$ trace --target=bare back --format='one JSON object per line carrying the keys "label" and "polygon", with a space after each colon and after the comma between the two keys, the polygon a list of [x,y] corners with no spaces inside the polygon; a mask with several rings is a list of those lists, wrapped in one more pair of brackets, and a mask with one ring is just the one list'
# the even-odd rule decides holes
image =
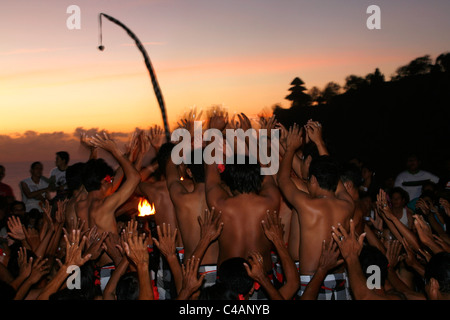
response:
{"label": "bare back", "polygon": [[[353,216],[353,206],[347,201],[339,199],[335,197],[329,197],[325,198],[318,198],[310,199],[301,206],[295,206],[298,213],[300,228],[300,248],[299,252],[300,274],[307,275],[312,275],[316,271],[321,254],[323,239],[328,243],[331,238],[331,227],[335,226],[339,223],[349,230],[349,224],[350,220]],[[341,273],[342,267],[335,271]]]}
{"label": "bare back", "polygon": [[[178,193],[172,196],[173,203],[175,208],[176,215],[185,251],[186,260],[191,257],[200,239],[200,226],[198,222],[198,218],[207,208],[204,183],[195,184],[193,192],[182,193]],[[219,246],[217,242],[212,242],[205,253],[201,262],[202,265],[213,265],[217,264]]]}
{"label": "bare back", "polygon": [[266,219],[267,210],[274,211],[279,211],[280,203],[269,197],[265,197],[255,194],[240,194],[217,203],[216,211],[222,211],[222,220],[224,224],[223,230],[218,240],[219,244],[219,252],[218,265],[229,258],[238,257],[247,258],[252,251],[258,251],[263,257],[266,271],[271,270],[271,259],[270,255],[271,247],[271,243],[266,237],[261,226],[261,221]]}
{"label": "bare back", "polygon": [[[155,215],[155,221],[157,225],[170,224],[172,229],[178,228],[178,224],[177,219],[175,213],[175,209],[169,194],[165,179],[160,181],[150,182],[143,182],[139,184],[139,188],[141,192],[149,201],[149,202],[154,204],[156,212]],[[177,237],[177,246],[182,246],[182,242],[180,238],[181,237]]]}

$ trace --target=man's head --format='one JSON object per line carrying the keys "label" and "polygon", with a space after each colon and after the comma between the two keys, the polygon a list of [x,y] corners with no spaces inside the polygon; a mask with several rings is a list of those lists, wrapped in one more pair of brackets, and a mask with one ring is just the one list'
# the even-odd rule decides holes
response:
{"label": "man's head", "polygon": [[10,208],[10,212],[12,215],[19,216],[21,217],[25,215],[26,211],[25,203],[21,201],[15,201],[11,203]]}
{"label": "man's head", "polygon": [[121,276],[117,284],[116,289],[116,296],[117,300],[138,300],[139,294],[139,282],[137,272],[128,272]]}
{"label": "man's head", "polygon": [[30,170],[31,176],[34,177],[38,178],[42,177],[43,173],[43,166],[41,162],[33,162],[31,165]]}
{"label": "man's head", "polygon": [[89,160],[86,164],[83,172],[82,179],[83,184],[88,192],[99,190],[104,190],[106,195],[112,192],[112,185],[114,174],[113,169],[106,163],[104,159],[98,158],[100,159],[93,159]]}
{"label": "man's head", "polygon": [[66,181],[70,195],[72,195],[74,191],[78,190],[83,184],[83,180],[82,178],[86,163],[79,162],[67,167],[66,172]]}
{"label": "man's head", "polygon": [[310,165],[313,159],[317,158],[319,157],[319,153],[315,144],[313,143],[307,143],[302,149],[302,158],[301,160],[302,164],[301,168],[302,172],[301,172],[303,177],[307,177],[309,172]]}
{"label": "man's head", "polygon": [[244,266],[244,263],[250,264],[244,259],[239,257],[234,257],[236,258],[231,258],[223,262],[218,269],[217,275],[218,277],[217,283],[224,286],[228,289],[233,291],[238,295],[242,295],[244,296],[253,292],[253,288],[254,282],[252,278],[248,274]]}
{"label": "man's head", "polygon": [[340,178],[346,189],[349,193],[349,194],[354,195],[352,194],[358,195],[358,191],[360,186],[362,182],[362,177],[360,168],[356,166],[356,165],[352,163],[348,163],[348,164],[343,165],[342,170],[341,168]]}
{"label": "man's head", "polygon": [[253,164],[250,163],[250,157],[245,155],[243,164],[237,164],[237,154],[234,157],[234,164],[229,163],[232,161],[226,161],[225,169],[221,176],[223,180],[230,189],[230,191],[237,191],[241,193],[259,193],[261,189],[264,177],[261,173],[261,168],[259,163]]}
{"label": "man's head", "polygon": [[205,181],[205,173],[204,169],[203,156],[201,163],[196,164],[195,162],[194,164],[194,156],[195,150],[192,150],[191,155],[191,162],[190,164],[186,164],[186,173],[190,176],[188,177],[192,178],[195,183],[204,183]]}
{"label": "man's head", "polygon": [[66,169],[70,159],[69,154],[68,152],[64,151],[60,151],[56,153],[55,165],[61,170],[65,170]]}
{"label": "man's head", "polygon": [[411,154],[407,156],[406,165],[407,170],[411,173],[417,173],[420,169],[420,165],[421,163],[419,157],[415,154]]}
{"label": "man's head", "polygon": [[426,285],[425,290],[429,299],[432,300],[446,300],[450,299],[450,253],[445,252],[441,252],[434,255],[430,260],[425,267],[425,272],[424,276]]}
{"label": "man's head", "polygon": [[0,165],[0,182],[2,181],[5,176],[6,171],[4,166],[2,165]]}
{"label": "man's head", "polygon": [[405,190],[400,187],[396,187],[394,188],[393,188],[390,194],[391,201],[394,208],[400,208],[405,206],[409,201],[409,195]]}
{"label": "man's head", "polygon": [[312,196],[315,196],[320,189],[328,191],[335,192],[340,178],[339,173],[339,168],[336,162],[328,156],[320,156],[320,157],[313,159],[310,166],[307,186],[309,191]]}

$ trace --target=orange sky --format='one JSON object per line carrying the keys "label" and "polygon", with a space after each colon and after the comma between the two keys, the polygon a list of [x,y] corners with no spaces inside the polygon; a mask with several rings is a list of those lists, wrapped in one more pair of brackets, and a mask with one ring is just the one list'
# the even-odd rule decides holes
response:
{"label": "orange sky", "polygon": [[[371,3],[365,0],[325,1],[284,1],[254,0],[243,1],[181,0],[140,0],[120,1],[116,0],[38,1],[9,1],[2,5],[0,24],[0,107],[4,115],[1,120],[0,135],[16,135],[31,130],[41,133],[59,131],[71,133],[78,127],[107,129],[113,131],[131,132],[136,127],[147,127],[154,123],[162,124],[160,112],[142,57],[124,31],[107,20],[103,20],[103,43],[106,48],[104,52],[97,51],[98,31],[97,14],[104,11],[124,22],[137,34],[148,50],[165,99],[169,120],[172,125],[191,105],[203,108],[222,103],[231,112],[244,112],[251,115],[277,104],[288,107],[288,101],[284,100],[291,81],[296,76],[301,77],[309,88],[315,85],[322,87],[330,80],[343,84],[348,74],[366,75],[377,67],[388,77],[400,66],[419,56],[430,54],[434,58],[439,54],[448,50],[450,5],[448,1],[377,1],[382,10],[382,30],[370,31],[366,28],[366,9]],[[66,26],[66,9],[71,3],[81,7],[81,30],[68,30]]]}

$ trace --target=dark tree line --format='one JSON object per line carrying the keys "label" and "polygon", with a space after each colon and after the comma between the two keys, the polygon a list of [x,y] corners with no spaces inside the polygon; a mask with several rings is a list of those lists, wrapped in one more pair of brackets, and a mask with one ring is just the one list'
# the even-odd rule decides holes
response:
{"label": "dark tree line", "polygon": [[275,105],[274,113],[279,121],[288,127],[295,122],[302,125],[309,119],[320,121],[324,124],[324,136],[330,150],[341,160],[347,160],[356,157],[372,163],[379,170],[388,174],[395,174],[404,168],[404,159],[408,153],[415,152],[422,157],[425,168],[438,174],[446,170],[445,165],[450,158],[450,52],[439,55],[434,64],[428,55],[414,59],[409,64],[399,67],[388,82],[378,68],[372,73],[365,76],[349,75],[343,88],[333,82],[328,83],[323,90],[315,87],[307,90],[302,80],[297,77],[291,84],[291,94],[285,98],[293,102],[288,110]]}

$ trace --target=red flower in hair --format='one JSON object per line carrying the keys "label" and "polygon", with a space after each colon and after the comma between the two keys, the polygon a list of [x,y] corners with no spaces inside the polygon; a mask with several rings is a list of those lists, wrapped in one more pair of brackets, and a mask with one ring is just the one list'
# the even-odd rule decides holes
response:
{"label": "red flower in hair", "polygon": [[225,165],[223,164],[218,164],[217,167],[220,173],[223,173],[225,169]]}
{"label": "red flower in hair", "polygon": [[113,181],[113,177],[109,176],[111,175],[106,175],[106,176],[103,180],[107,182],[108,183],[112,183]]}

